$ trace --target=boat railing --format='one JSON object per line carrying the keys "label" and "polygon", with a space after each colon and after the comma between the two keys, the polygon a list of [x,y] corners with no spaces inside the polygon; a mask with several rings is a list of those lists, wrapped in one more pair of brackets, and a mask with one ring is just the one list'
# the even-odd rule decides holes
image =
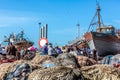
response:
{"label": "boat railing", "polygon": [[82,37],[76,39],[75,40],[69,41],[69,45],[73,45],[82,43],[86,40]]}

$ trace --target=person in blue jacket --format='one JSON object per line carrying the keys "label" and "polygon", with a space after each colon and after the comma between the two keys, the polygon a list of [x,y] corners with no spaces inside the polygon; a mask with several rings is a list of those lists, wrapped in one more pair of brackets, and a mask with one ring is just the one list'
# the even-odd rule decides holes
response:
{"label": "person in blue jacket", "polygon": [[48,53],[48,43],[46,43],[42,48],[42,53],[43,55],[47,55]]}

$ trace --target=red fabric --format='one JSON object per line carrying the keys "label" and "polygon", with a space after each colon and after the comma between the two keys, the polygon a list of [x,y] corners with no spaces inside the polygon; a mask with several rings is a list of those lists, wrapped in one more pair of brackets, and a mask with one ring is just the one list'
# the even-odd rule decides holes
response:
{"label": "red fabric", "polygon": [[113,64],[113,66],[120,69],[120,64]]}
{"label": "red fabric", "polygon": [[7,59],[5,60],[0,60],[0,64],[5,63],[14,62],[16,60],[11,60]]}

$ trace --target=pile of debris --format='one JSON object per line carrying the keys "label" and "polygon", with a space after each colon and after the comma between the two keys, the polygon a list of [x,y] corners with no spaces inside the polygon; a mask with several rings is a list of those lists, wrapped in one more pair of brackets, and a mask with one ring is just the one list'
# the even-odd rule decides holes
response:
{"label": "pile of debris", "polygon": [[86,80],[82,75],[80,70],[79,69],[75,69],[64,67],[53,67],[55,68],[51,68],[40,70],[36,70],[31,73],[28,78],[28,80]]}
{"label": "pile of debris", "polygon": [[85,56],[77,56],[77,60],[79,65],[82,66],[89,66],[97,64],[98,63],[94,60]]}
{"label": "pile of debris", "polygon": [[19,60],[12,63],[4,63],[0,65],[0,80],[10,80],[14,79],[21,80],[120,80],[120,71],[119,69],[112,66],[105,65],[99,64],[97,64],[97,62],[87,57],[83,56],[77,56],[77,57],[73,55],[68,53],[63,53],[65,54],[61,54],[56,58],[55,58],[51,56],[46,55],[42,55],[36,54],[36,56],[31,60]]}
{"label": "pile of debris", "polygon": [[80,69],[82,72],[83,76],[87,78],[89,80],[120,80],[120,70],[114,67],[107,65],[102,65],[98,64],[98,65],[89,66],[85,66]]}
{"label": "pile of debris", "polygon": [[[43,67],[41,65],[37,65],[33,63],[32,63],[29,61],[21,60],[17,60],[19,61],[16,61],[12,63],[4,63],[0,65],[0,80],[6,80],[6,79],[10,74],[14,72],[15,74],[19,75],[17,74],[21,72],[21,70],[26,70],[24,68],[22,69],[17,68],[17,66],[21,66],[24,65],[24,64],[29,66],[30,72],[31,72],[37,69],[41,69]],[[19,71],[20,72],[18,72],[18,71]],[[17,72],[18,73],[16,73],[16,72]],[[15,76],[14,75],[14,77],[15,77]],[[9,80],[9,79],[8,78],[8,80]],[[10,78],[10,80],[11,80],[11,79]]]}
{"label": "pile of debris", "polygon": [[56,59],[54,57],[46,55],[42,55],[36,54],[37,55],[33,58],[34,59],[30,61],[36,64],[42,64],[44,61],[49,60]]}

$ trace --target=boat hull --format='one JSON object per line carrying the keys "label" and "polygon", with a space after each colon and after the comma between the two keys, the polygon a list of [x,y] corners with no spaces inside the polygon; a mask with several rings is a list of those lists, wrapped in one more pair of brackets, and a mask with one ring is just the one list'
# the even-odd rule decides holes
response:
{"label": "boat hull", "polygon": [[12,44],[19,50],[21,50],[22,47],[27,48],[28,48],[34,44],[33,42],[27,41],[18,41],[20,42],[16,42]]}
{"label": "boat hull", "polygon": [[110,54],[115,54],[120,51],[120,40],[116,37],[112,35],[108,34],[101,33],[95,32],[88,32],[90,33],[86,33],[84,37],[85,37],[86,41],[89,46],[91,50],[96,49],[98,53],[99,56],[104,56]]}

